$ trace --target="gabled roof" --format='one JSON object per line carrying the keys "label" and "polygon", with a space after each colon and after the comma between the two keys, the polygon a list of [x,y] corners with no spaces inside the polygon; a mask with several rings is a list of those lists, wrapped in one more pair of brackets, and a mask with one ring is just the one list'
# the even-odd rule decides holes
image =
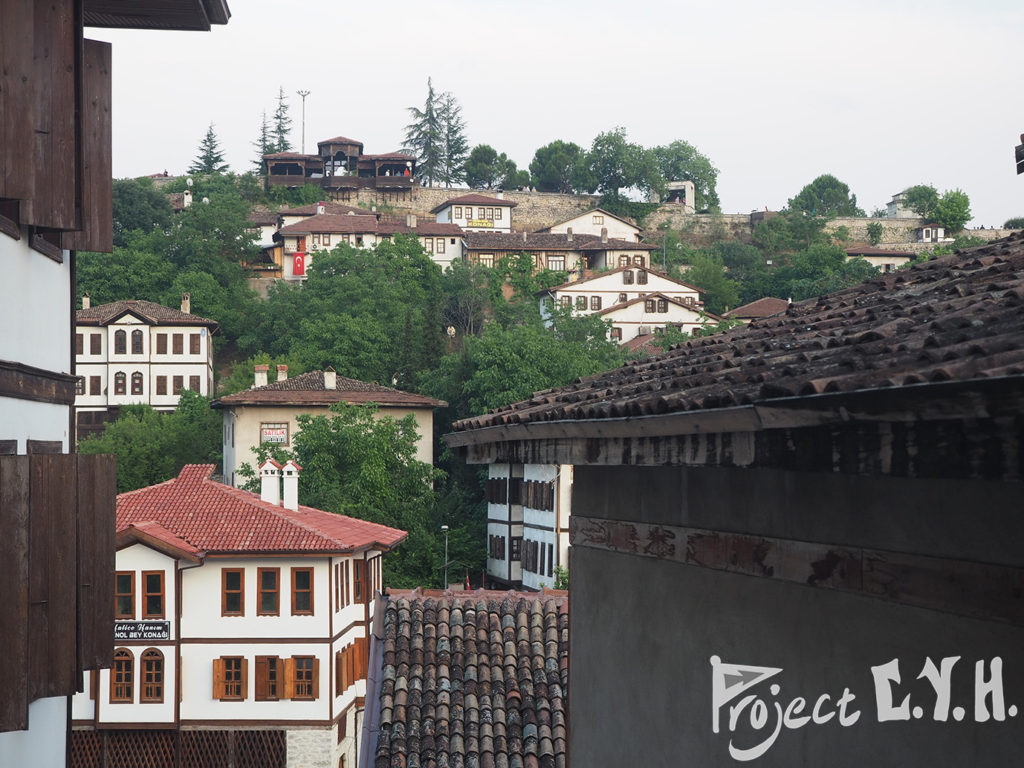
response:
{"label": "gabled roof", "polygon": [[724,313],[724,317],[743,319],[761,318],[779,314],[786,311],[789,305],[788,301],[772,297],[763,297]]}
{"label": "gabled roof", "polygon": [[664,299],[669,303],[684,309],[698,316],[704,316],[711,320],[720,321],[722,318],[704,310],[702,304],[689,304],[677,298],[672,297],[660,292],[650,292],[641,297],[639,296],[625,302],[614,304],[599,311],[593,314],[604,315],[613,313],[624,308],[629,307],[648,300]]}
{"label": "gabled roof", "polygon": [[213,329],[218,328],[218,322],[144,300],[122,300],[78,310],[76,314],[76,324],[90,326],[106,326],[114,323],[126,314],[132,314],[148,325],[164,325],[203,326]]}
{"label": "gabled roof", "polygon": [[[383,636],[374,640],[381,645],[381,667],[369,677],[381,680],[378,694],[369,695],[367,717],[371,730],[378,729],[367,763],[382,768],[396,765],[565,768],[568,734],[569,601],[566,592],[521,593],[488,591],[462,592],[389,592],[383,606]],[[380,704],[370,710],[375,698]]]}
{"label": "gabled roof", "polygon": [[700,293],[701,289],[674,278],[663,272],[646,267],[638,267],[634,265],[630,265],[596,273],[591,276],[541,290],[535,295],[540,296],[562,290],[577,287],[618,274],[627,270],[634,270],[643,269],[653,275],[693,292]]}
{"label": "gabled roof", "polygon": [[639,352],[649,354],[654,354],[661,351],[660,347],[656,347],[654,343],[659,337],[654,334],[647,334],[643,335],[639,335],[620,344],[620,347],[628,352]]}
{"label": "gabled roof", "polygon": [[318,141],[318,147],[321,146],[331,144],[349,144],[363,146],[363,142],[342,136],[338,136],[328,139]]}
{"label": "gabled roof", "polygon": [[299,221],[280,228],[277,234],[286,235],[303,235],[315,233],[344,234],[360,234],[377,232],[377,216],[368,212],[362,214],[334,214],[328,213],[311,215]]}
{"label": "gabled roof", "polygon": [[338,375],[335,389],[325,389],[324,371],[312,371],[297,376],[222,397],[214,402],[215,407],[246,405],[329,405],[337,402],[356,403],[376,403],[382,406],[417,408],[433,408],[448,405],[444,401]]}
{"label": "gabled roof", "polygon": [[602,208],[598,207],[575,214],[575,215],[557,222],[547,227],[536,230],[538,233],[549,232],[555,227],[563,225],[587,215],[600,214],[613,218],[640,232],[640,228],[635,224]]}
{"label": "gabled roof", "polygon": [[321,554],[351,552],[369,548],[391,549],[408,535],[397,529],[300,505],[296,511],[262,501],[259,495],[225,485],[210,479],[215,465],[185,465],[177,478],[152,486],[121,494],[117,498],[116,527],[118,539],[144,534],[167,545],[196,554]]}
{"label": "gabled roof", "polygon": [[[379,216],[378,213],[367,209],[335,202],[331,201],[324,201],[325,214],[342,215],[349,215],[347,214],[366,216]],[[276,212],[276,216],[312,216],[317,215],[319,203],[290,208],[283,208]]]}
{"label": "gabled roof", "polygon": [[449,199],[429,211],[436,214],[447,207],[454,205],[462,205],[466,204],[492,206],[516,207],[517,203],[508,200],[496,198],[476,193],[472,193]]}
{"label": "gabled roof", "polygon": [[868,245],[854,245],[845,249],[845,253],[849,256],[889,256],[913,258],[917,255],[913,252],[878,248]]}
{"label": "gabled roof", "polygon": [[447,235],[455,237],[462,237],[465,233],[460,226],[453,223],[441,223],[430,220],[418,220],[415,227],[410,227],[405,221],[393,220],[383,220],[379,223],[377,231],[378,235],[410,234],[421,236],[430,236]]}
{"label": "gabled roof", "polygon": [[509,251],[516,252],[524,250],[541,250],[549,252],[652,251],[657,247],[642,243],[611,239],[602,241],[599,235],[585,234],[575,234],[570,238],[564,233],[503,232],[490,230],[471,230],[467,230],[467,247],[471,250]]}
{"label": "gabled roof", "polygon": [[[453,426],[458,433],[490,427],[516,429],[542,423],[625,419],[756,406],[787,398],[809,407],[814,396],[882,392],[893,398],[902,387],[1004,381],[1019,388],[1024,382],[1024,232],[879,277],[834,293],[790,305],[785,314],[753,321],[750,325],[676,345],[667,352],[495,410],[486,416],[464,419]],[[475,436],[450,435],[451,445],[487,440],[487,431]]]}

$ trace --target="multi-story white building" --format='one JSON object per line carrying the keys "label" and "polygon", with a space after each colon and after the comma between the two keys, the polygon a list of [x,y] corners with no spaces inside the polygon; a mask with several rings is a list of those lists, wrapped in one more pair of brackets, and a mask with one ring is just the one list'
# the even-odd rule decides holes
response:
{"label": "multi-story white building", "polygon": [[601,208],[595,208],[537,231],[541,233],[553,233],[602,236],[612,240],[627,242],[641,242],[641,230],[636,225]]}
{"label": "multi-story white building", "polygon": [[107,422],[115,419],[122,406],[139,403],[148,404],[158,410],[172,410],[177,406],[182,390],[189,389],[209,397],[213,392],[213,351],[212,336],[219,327],[215,321],[190,314],[190,295],[184,293],[180,310],[145,301],[119,301],[91,307],[88,295],[83,297],[83,308],[76,313],[76,358],[78,381],[75,401],[76,423],[79,438],[101,431]]}
{"label": "multi-story white building", "polygon": [[258,496],[211,480],[213,465],[189,465],[173,480],[118,496],[113,668],[87,674],[85,691],[73,697],[72,714],[77,739],[102,738],[141,765],[154,765],[160,752],[183,755],[183,764],[285,768],[289,766],[355,766],[366,686],[368,625],[373,621],[373,594],[381,589],[383,554],[406,538],[403,531],[297,504],[299,467],[290,461],[282,467],[269,459],[260,468],[262,491]]}
{"label": "multi-story white building", "polygon": [[437,223],[446,223],[455,224],[466,230],[482,230],[509,233],[511,229],[512,210],[517,204],[511,201],[474,193],[450,199],[432,209],[430,213],[435,214]]}

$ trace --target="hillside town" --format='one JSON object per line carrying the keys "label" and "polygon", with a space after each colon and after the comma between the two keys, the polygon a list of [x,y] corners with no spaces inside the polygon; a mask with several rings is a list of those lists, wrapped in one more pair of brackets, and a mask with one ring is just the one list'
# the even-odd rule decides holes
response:
{"label": "hillside town", "polygon": [[[538,148],[527,168],[487,144],[469,144],[460,100],[428,78],[426,102],[411,108],[401,148],[338,123],[306,153],[306,97],[293,114],[283,85],[253,144],[250,169],[232,171],[212,121],[189,167],[115,178],[117,70],[131,68],[129,39],[211,37],[251,12],[214,0],[191,3],[57,0],[43,8],[21,1],[0,4],[0,254],[13,269],[1,288],[9,330],[0,357],[0,572],[11,598],[1,612],[0,765],[52,768],[553,768],[636,765],[1013,765],[1024,711],[1024,525],[1019,514],[1024,450],[1024,217],[981,227],[965,191],[910,179],[869,213],[848,184],[829,172],[808,179],[779,204],[740,213],[724,210],[719,167],[686,139],[644,147],[621,126],[598,133],[589,147],[558,139]],[[1000,170],[1024,175],[1024,134],[1013,158]]]}

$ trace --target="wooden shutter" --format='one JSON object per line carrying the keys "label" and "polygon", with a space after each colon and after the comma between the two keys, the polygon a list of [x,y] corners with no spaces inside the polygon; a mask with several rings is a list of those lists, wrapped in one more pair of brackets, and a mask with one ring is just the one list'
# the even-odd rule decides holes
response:
{"label": "wooden shutter", "polygon": [[268,696],[268,657],[264,656],[256,656],[254,670],[255,675],[254,690],[254,695],[256,700],[265,700]]}
{"label": "wooden shutter", "polygon": [[212,697],[215,699],[223,699],[225,690],[225,666],[223,658],[215,658],[213,661],[213,688]]}
{"label": "wooden shutter", "polygon": [[356,680],[365,678],[368,668],[368,639],[364,637],[355,639],[356,670],[353,678]]}
{"label": "wooden shutter", "polygon": [[241,660],[241,697],[243,700],[247,698],[248,692],[248,659],[244,657]]}
{"label": "wooden shutter", "polygon": [[341,695],[344,690],[343,684],[344,678],[342,666],[343,655],[339,650],[335,655],[335,696]]}
{"label": "wooden shutter", "polygon": [[289,657],[284,660],[284,699],[295,699],[295,678],[296,666],[294,657]]}
{"label": "wooden shutter", "polygon": [[318,658],[314,657],[312,660],[312,697],[315,699],[319,698],[319,666],[320,662]]}

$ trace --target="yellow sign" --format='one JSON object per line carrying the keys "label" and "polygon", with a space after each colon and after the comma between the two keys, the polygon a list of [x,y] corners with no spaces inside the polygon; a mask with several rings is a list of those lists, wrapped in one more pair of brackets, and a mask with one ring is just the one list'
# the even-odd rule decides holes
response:
{"label": "yellow sign", "polygon": [[491,220],[478,219],[468,221],[466,225],[468,227],[482,227],[493,228],[494,224]]}

